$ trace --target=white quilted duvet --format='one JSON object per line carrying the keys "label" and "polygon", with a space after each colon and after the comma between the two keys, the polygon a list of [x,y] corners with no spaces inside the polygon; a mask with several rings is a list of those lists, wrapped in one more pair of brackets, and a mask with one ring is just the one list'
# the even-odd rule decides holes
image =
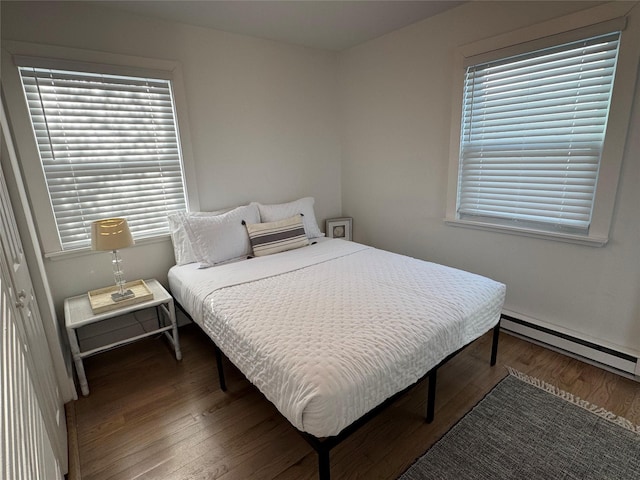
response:
{"label": "white quilted duvet", "polygon": [[414,383],[448,355],[482,335],[498,322],[505,295],[505,286],[485,277],[346,241],[331,239],[301,249],[201,270],[192,265],[174,266],[168,274],[172,293],[225,354],[295,427],[318,437],[334,435],[392,395]]}

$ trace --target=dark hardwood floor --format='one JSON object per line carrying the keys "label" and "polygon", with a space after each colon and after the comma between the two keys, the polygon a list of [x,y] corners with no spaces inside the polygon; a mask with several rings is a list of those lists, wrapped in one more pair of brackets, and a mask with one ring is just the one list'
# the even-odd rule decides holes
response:
{"label": "dark hardwood floor", "polygon": [[[183,360],[178,363],[164,340],[157,338],[139,342],[89,358],[85,363],[91,394],[78,400],[71,409],[75,422],[81,479],[275,479],[317,479],[317,455],[281,415],[229,362],[225,361],[228,393],[219,390],[212,343],[194,324],[180,328]],[[501,334],[497,366],[489,367],[491,338],[489,333],[476,341],[439,371],[435,420],[431,425],[424,422],[427,381],[417,386],[331,452],[331,479],[394,479],[468,411],[507,374],[506,365],[551,383],[584,399],[640,424],[640,384],[503,333]]]}

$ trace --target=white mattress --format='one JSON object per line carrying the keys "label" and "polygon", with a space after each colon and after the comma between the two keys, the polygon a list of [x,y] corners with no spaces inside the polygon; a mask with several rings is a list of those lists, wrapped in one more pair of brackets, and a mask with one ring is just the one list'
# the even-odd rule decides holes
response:
{"label": "white mattress", "polygon": [[413,384],[448,355],[469,343],[497,324],[504,301],[505,286],[485,277],[342,240],[331,239],[304,248],[200,270],[195,264],[173,267],[168,274],[173,295],[225,354],[295,427],[318,437],[334,435],[395,393]]}

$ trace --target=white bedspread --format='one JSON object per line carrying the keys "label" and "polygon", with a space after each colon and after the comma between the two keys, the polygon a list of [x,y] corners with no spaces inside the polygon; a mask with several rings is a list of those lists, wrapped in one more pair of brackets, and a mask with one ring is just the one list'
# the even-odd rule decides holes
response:
{"label": "white bedspread", "polygon": [[505,295],[505,286],[485,277],[342,240],[329,240],[301,249],[201,270],[191,265],[171,268],[169,277],[172,293],[226,355],[262,392],[295,427],[318,437],[334,435],[392,395],[414,383],[448,355],[482,335],[498,322]]}

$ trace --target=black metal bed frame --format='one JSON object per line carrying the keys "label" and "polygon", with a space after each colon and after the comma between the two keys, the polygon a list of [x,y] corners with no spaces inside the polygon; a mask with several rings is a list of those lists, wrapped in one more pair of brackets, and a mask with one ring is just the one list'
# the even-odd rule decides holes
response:
{"label": "black metal bed frame", "polygon": [[[432,423],[435,413],[435,400],[437,376],[438,369],[449,361],[473,342],[471,342],[449,355],[413,384],[390,397],[345,428],[338,434],[334,436],[319,438],[297,429],[298,432],[318,454],[318,464],[319,480],[330,480],[330,450],[346,439],[379,413],[425,379],[429,378],[427,401],[426,423]],[[212,339],[214,348],[220,387],[223,392],[227,391],[223,365],[222,352]],[[500,325],[500,321],[493,327],[493,331],[490,364],[492,366],[496,365]],[[194,321],[179,302],[175,301],[176,306],[190,319]]]}

